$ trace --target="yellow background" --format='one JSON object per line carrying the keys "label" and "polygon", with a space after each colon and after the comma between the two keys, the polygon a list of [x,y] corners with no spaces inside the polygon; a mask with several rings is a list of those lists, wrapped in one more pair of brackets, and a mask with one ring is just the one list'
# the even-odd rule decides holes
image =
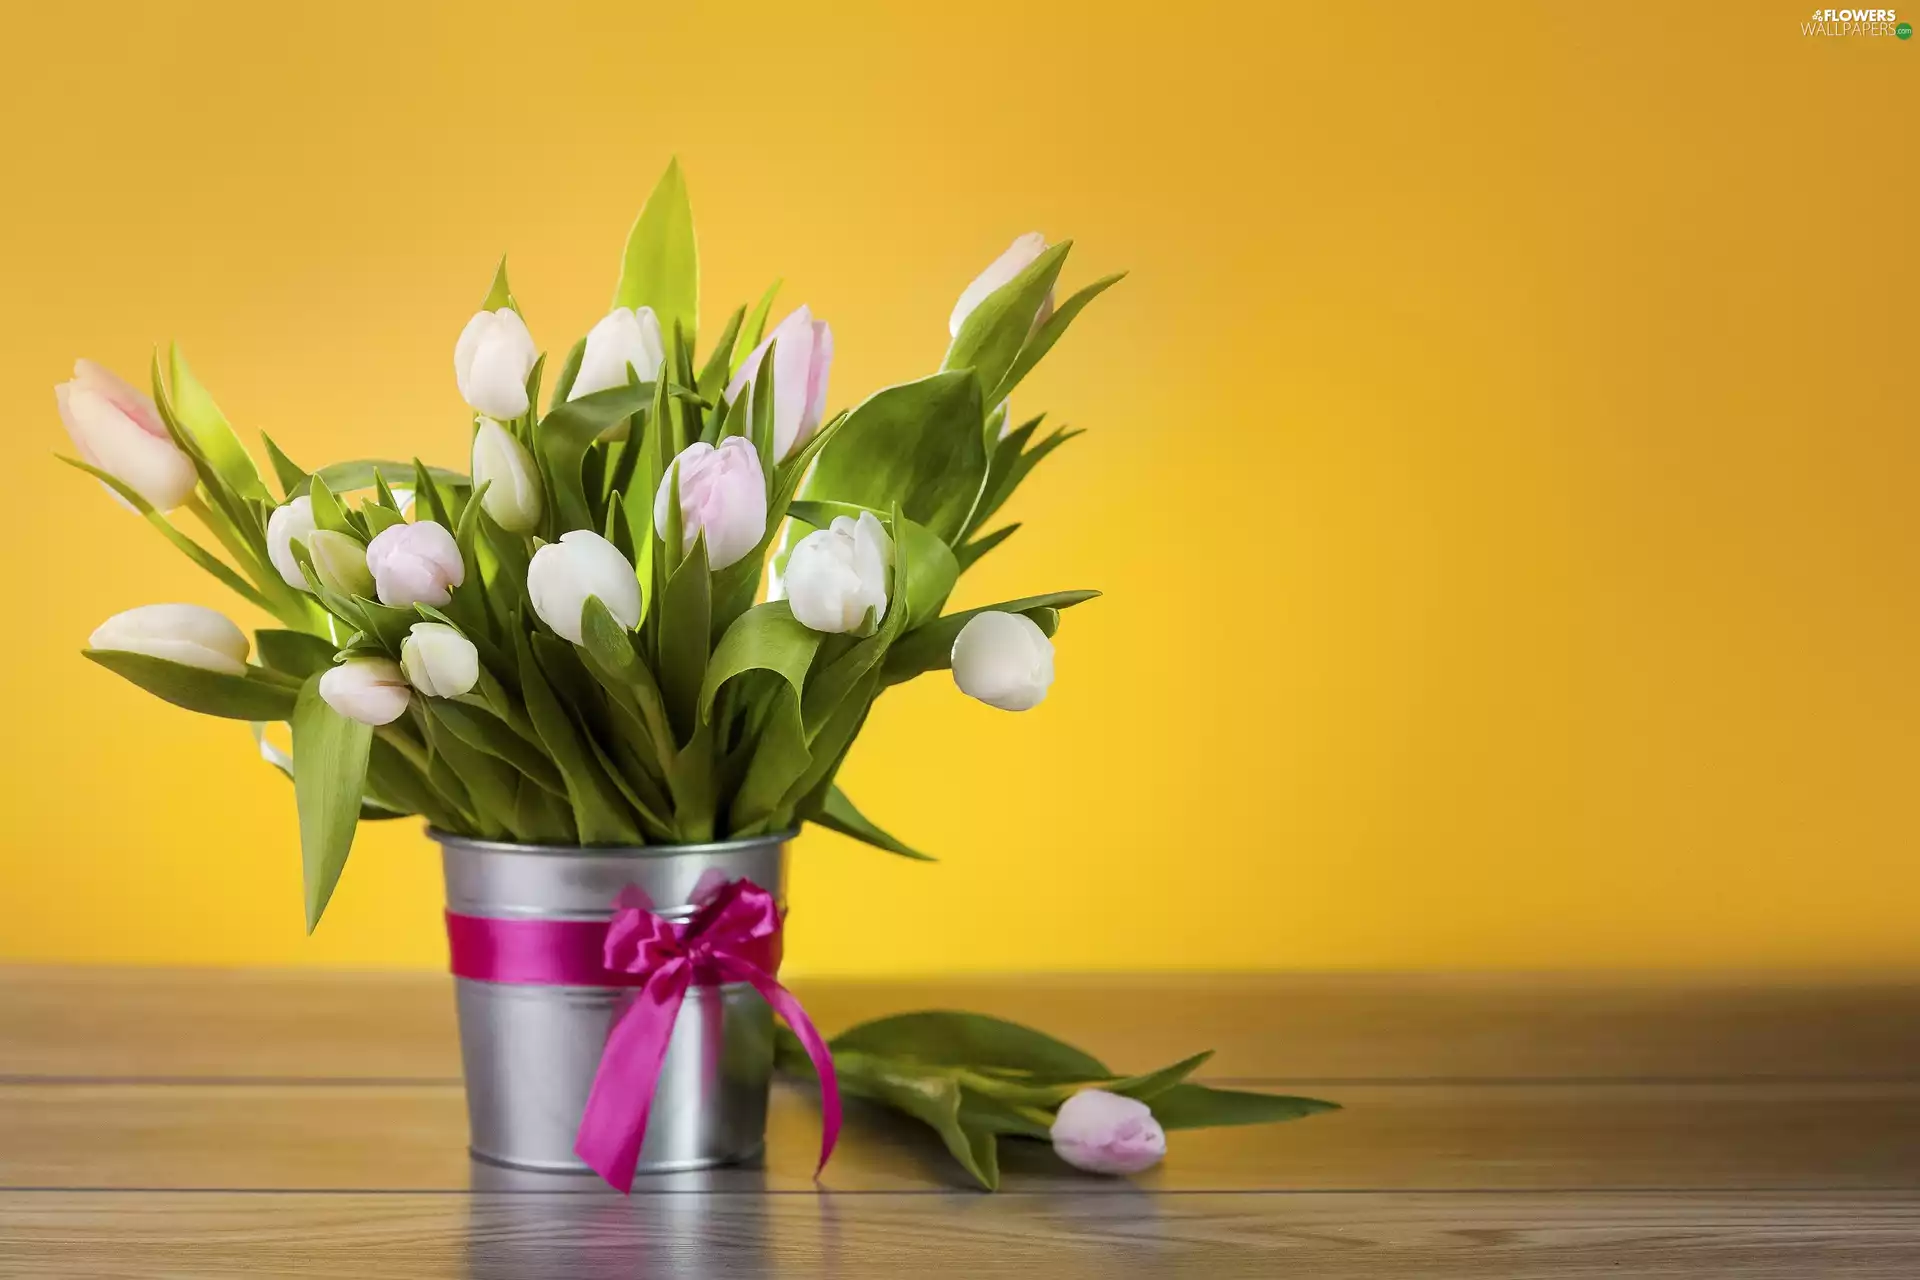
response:
{"label": "yellow background", "polygon": [[916,866],[818,832],[797,848],[791,968],[806,973],[1173,967],[1869,966],[1920,962],[1920,432],[1910,392],[1920,296],[1920,41],[1803,38],[1804,0],[1720,5],[709,4],[60,4],[11,11],[0,110],[6,601],[0,959],[437,966],[438,866],[411,823],[368,827],[319,934],[303,938],[292,795],[235,724],[180,714],[76,656],[109,612],[159,600],[238,606],[85,478],[64,469],[51,387],[83,353],[138,378],[154,342],[178,338],[237,426],[269,430],[300,460],[416,453],[461,466],[466,432],[449,353],[503,249],[537,337],[560,353],[605,309],[627,224],[671,153],[693,184],[709,324],[777,276],[835,326],[834,406],[935,367],[959,289],[1019,231],[1077,238],[1067,283],[1129,267],[1015,399],[1091,431],[1044,465],[1013,504],[1028,526],[964,583],[965,604],[1082,585],[1109,595],[1066,616],[1052,697],[1022,717],[968,702],[941,676],[888,695],[843,779],[875,819],[945,858]]}

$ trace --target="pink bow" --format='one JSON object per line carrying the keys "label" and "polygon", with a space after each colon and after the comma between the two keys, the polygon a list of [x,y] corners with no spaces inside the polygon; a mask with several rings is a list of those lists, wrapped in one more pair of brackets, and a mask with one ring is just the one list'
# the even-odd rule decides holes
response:
{"label": "pink bow", "polygon": [[604,968],[639,979],[639,988],[611,1027],[578,1131],[574,1152],[618,1191],[630,1193],[661,1065],[688,987],[736,981],[750,983],[801,1040],[820,1078],[823,1119],[822,1148],[816,1176],[831,1157],[841,1122],[840,1099],[830,1051],[796,999],[772,976],[779,963],[781,916],[771,895],[747,879],[728,884],[685,923],[672,922],[650,911],[636,888],[621,893],[617,912],[604,935]]}

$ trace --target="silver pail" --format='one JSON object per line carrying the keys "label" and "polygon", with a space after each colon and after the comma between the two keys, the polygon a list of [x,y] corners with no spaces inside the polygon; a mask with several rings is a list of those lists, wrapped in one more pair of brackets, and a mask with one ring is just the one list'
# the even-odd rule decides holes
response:
{"label": "silver pail", "polygon": [[[574,1153],[575,1136],[613,1018],[632,988],[525,984],[454,978],[473,1155],[485,1161],[543,1172],[590,1172]],[[686,920],[717,883],[749,879],[784,905],[787,845],[793,833],[711,844],[645,847],[564,847],[487,842],[433,830],[428,834],[441,845],[448,911],[482,918],[610,921],[616,897],[629,884],[641,888],[659,915]],[[662,1064],[637,1171],[644,1175],[750,1161],[763,1149],[774,1045],[772,1012],[750,985],[736,984],[690,988]]]}

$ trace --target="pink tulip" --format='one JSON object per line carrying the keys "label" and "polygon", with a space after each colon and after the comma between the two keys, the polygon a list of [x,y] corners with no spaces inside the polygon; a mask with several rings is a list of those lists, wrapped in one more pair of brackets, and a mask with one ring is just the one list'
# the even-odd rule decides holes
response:
{"label": "pink tulip", "polygon": [[366,549],[366,566],[372,574],[380,603],[401,608],[423,603],[440,608],[450,602],[452,590],[464,582],[464,565],[452,533],[434,521],[417,521],[410,524],[395,524],[377,535]]}
{"label": "pink tulip", "polygon": [[814,320],[808,307],[802,306],[786,317],[742,363],[727,390],[728,400],[737,399],[754,378],[769,347],[775,348],[774,383],[775,397],[773,417],[775,461],[785,461],[816,431],[824,417],[833,349],[832,334],[827,322]]}
{"label": "pink tulip", "polygon": [[[1049,246],[1040,232],[1030,232],[1019,237],[964,290],[950,317],[950,335],[957,337],[967,318],[988,296],[1009,283],[1036,260]],[[1049,290],[1032,322],[1036,328],[1051,316],[1054,305],[1053,293]]]}
{"label": "pink tulip", "polygon": [[717,448],[703,442],[694,443],[678,455],[655,496],[655,530],[662,539],[666,538],[674,477],[677,468],[683,535],[682,555],[690,552],[699,534],[704,531],[709,568],[719,570],[736,563],[758,546],[766,532],[768,505],[765,477],[757,451],[744,437],[728,436]]}
{"label": "pink tulip", "polygon": [[1084,1089],[1070,1097],[1060,1107],[1050,1131],[1055,1150],[1067,1163],[1085,1171],[1106,1174],[1134,1174],[1154,1166],[1166,1155],[1166,1135],[1148,1105],[1137,1100],[1095,1089]]}
{"label": "pink tulip", "polygon": [[56,400],[63,421],[83,459],[129,486],[157,510],[169,511],[183,504],[193,492],[197,479],[192,461],[173,443],[152,399],[99,365],[84,359],[76,361],[74,379],[56,386]]}

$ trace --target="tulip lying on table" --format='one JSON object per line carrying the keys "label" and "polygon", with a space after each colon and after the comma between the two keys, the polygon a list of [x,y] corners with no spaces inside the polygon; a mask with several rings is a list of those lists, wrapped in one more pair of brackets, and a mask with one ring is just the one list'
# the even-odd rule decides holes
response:
{"label": "tulip lying on table", "polygon": [[[829,1040],[841,1092],[898,1110],[931,1126],[971,1177],[987,1191],[999,1188],[998,1139],[1002,1136],[1048,1141],[1065,1162],[1092,1173],[1131,1174],[1152,1166],[1165,1154],[1167,1130],[1279,1122],[1337,1109],[1339,1104],[1311,1098],[1211,1088],[1186,1079],[1212,1056],[1211,1049],[1145,1075],[1121,1076],[1091,1055],[1029,1027],[986,1015],[954,1011],[926,1011],[889,1016],[858,1025]],[[814,1079],[811,1063],[797,1036],[781,1027],[776,1044],[777,1067],[798,1078]]]}

